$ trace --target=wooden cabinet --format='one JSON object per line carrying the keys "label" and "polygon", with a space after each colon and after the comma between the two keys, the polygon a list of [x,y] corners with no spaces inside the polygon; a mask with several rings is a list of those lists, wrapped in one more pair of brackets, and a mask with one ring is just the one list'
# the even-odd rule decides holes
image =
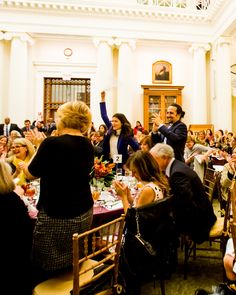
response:
{"label": "wooden cabinet", "polygon": [[144,128],[151,132],[152,128],[152,117],[153,113],[160,113],[162,119],[165,121],[166,115],[166,111],[169,105],[173,104],[171,103],[176,103],[180,105],[182,104],[182,90],[185,86],[175,86],[169,85],[171,86],[163,85],[141,85],[144,91],[143,93],[144,101],[144,117],[143,121],[144,125]]}

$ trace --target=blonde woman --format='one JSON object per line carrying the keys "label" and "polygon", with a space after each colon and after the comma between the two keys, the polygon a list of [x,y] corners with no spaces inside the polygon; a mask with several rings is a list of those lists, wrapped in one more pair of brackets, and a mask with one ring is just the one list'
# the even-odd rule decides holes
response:
{"label": "blonde woman", "polygon": [[24,172],[20,166],[19,164],[23,162],[27,164],[35,153],[35,148],[31,142],[27,139],[22,137],[20,138],[16,138],[12,143],[11,148],[11,152],[12,152],[11,156],[6,159],[7,162],[11,164],[13,171],[13,177],[18,179],[17,183],[18,185],[22,185],[26,183],[27,182],[27,178]]}
{"label": "blonde woman", "polygon": [[[32,244],[32,224],[26,208],[18,193],[22,194],[23,190],[18,187],[16,189],[11,173],[11,167],[4,160],[0,160],[0,221],[1,229],[0,227],[1,237],[0,254],[1,266],[3,270],[1,278],[1,294],[23,294],[28,295],[32,294],[31,287],[31,281],[30,256]],[[14,283],[12,283],[12,265],[19,265],[20,269],[14,279]]]}
{"label": "blonde woman", "polygon": [[52,136],[45,138],[38,148],[36,153],[29,165],[23,168],[29,178],[40,178],[40,194],[37,208],[39,211],[34,233],[33,246],[33,262],[37,272],[37,276],[43,279],[54,274],[54,271],[61,270],[71,266],[72,260],[71,248],[72,246],[72,234],[76,232],[80,233],[86,231],[91,227],[93,215],[93,201],[90,189],[90,174],[94,161],[94,149],[89,139],[84,136],[91,124],[91,114],[90,110],[86,104],[80,101],[75,101],[66,103],[59,107],[57,114],[56,123],[59,136]]}

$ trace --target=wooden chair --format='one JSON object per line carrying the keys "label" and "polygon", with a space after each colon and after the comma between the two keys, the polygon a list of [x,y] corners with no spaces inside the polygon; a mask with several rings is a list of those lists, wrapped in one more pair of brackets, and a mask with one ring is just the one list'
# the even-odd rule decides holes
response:
{"label": "wooden chair", "polygon": [[[82,290],[84,295],[91,291],[89,294],[98,294],[102,295],[113,294],[117,294],[119,288],[118,281],[119,253],[120,255],[121,242],[125,218],[123,214],[122,216],[110,222],[85,232],[81,234],[75,233],[72,238],[73,248],[73,271],[69,271],[63,274],[43,282],[38,285],[34,288],[33,295],[70,295],[68,294],[79,295]],[[107,280],[108,285],[103,291],[94,289],[93,288],[98,286],[101,282],[106,283]]]}
{"label": "wooden chair", "polygon": [[211,168],[207,167],[205,171],[204,177],[203,179],[203,183],[205,191],[208,197],[211,202],[213,201],[213,194],[216,183],[215,170]]}
{"label": "wooden chair", "polygon": [[[188,266],[188,262],[191,255],[193,255],[193,259],[195,260],[196,258],[196,254],[197,250],[202,250],[213,251],[220,249],[222,253],[222,259],[224,254],[227,240],[229,236],[229,231],[230,211],[231,197],[231,193],[229,190],[228,199],[226,205],[225,212],[223,217],[217,217],[217,219],[215,223],[212,227],[209,233],[209,237],[208,239],[210,246],[210,247],[206,249],[207,248],[198,247],[196,243],[192,241],[186,236],[183,237],[184,243],[184,279],[187,279]],[[220,243],[220,247],[217,249],[215,247],[211,247],[213,242]]]}

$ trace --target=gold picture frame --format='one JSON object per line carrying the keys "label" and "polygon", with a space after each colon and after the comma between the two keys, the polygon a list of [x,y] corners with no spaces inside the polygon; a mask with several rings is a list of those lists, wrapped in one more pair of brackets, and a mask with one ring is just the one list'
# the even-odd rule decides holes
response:
{"label": "gold picture frame", "polygon": [[167,61],[161,60],[159,60],[152,64],[152,83],[159,84],[171,84],[172,82],[172,64]]}

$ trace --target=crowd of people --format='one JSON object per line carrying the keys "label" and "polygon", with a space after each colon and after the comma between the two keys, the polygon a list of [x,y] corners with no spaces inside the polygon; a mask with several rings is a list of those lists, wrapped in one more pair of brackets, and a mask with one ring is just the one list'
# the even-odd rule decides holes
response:
{"label": "crowd of people", "polygon": [[[122,201],[125,213],[130,217],[133,209],[141,208],[151,204],[157,204],[167,198],[171,198],[171,209],[174,221],[173,226],[177,237],[184,235],[198,244],[208,240],[209,231],[216,221],[216,217],[211,203],[206,196],[203,185],[194,165],[196,156],[201,155],[205,157],[204,163],[208,163],[211,155],[223,157],[226,162],[222,176],[222,187],[229,186],[235,174],[236,138],[232,132],[224,132],[220,129],[213,135],[211,130],[202,131],[195,135],[187,127],[182,121],[185,113],[180,105],[174,103],[167,108],[165,123],[158,113],[153,115],[153,128],[149,133],[138,120],[133,128],[124,114],[116,113],[109,119],[106,108],[106,94],[103,90],[101,94],[100,110],[103,123],[96,129],[92,122],[92,115],[87,105],[80,101],[68,102],[59,107],[55,123],[51,117],[45,125],[42,120],[31,123],[28,119],[24,121],[24,127],[20,128],[7,117],[0,126],[0,177],[2,184],[0,188],[0,202],[4,204],[1,208],[5,215],[8,210],[14,213],[15,217],[5,227],[4,235],[7,237],[19,218],[27,224],[29,220],[22,198],[24,185],[34,179],[40,179],[40,194],[37,206],[38,214],[34,229],[25,240],[25,266],[31,274],[27,279],[31,281],[28,285],[22,283],[23,293],[28,295],[36,284],[59,273],[71,267],[72,258],[71,253],[71,235],[76,232],[81,233],[91,228],[93,216],[93,200],[90,188],[90,173],[94,163],[94,157],[101,156],[108,161],[116,163],[116,168],[123,168],[123,175],[128,169],[142,186],[134,199],[127,184],[116,180],[113,184],[115,191]],[[142,270],[140,266],[141,257],[136,257],[134,251],[133,267],[138,273],[124,273],[127,289],[127,294],[141,294]],[[3,244],[5,250],[1,252],[6,256],[8,241],[6,237]],[[175,248],[173,252],[177,251],[178,243],[172,241]],[[128,237],[123,244],[128,249],[126,243],[130,243]],[[160,225],[153,223],[153,230]],[[10,207],[14,205],[15,211]],[[200,221],[196,216],[201,216]],[[26,237],[24,232],[21,237]],[[136,267],[137,260],[140,264]],[[20,208],[18,212],[15,206]],[[173,260],[177,259],[174,254]],[[172,266],[177,262],[173,261]],[[29,230],[25,227],[24,231]]]}

